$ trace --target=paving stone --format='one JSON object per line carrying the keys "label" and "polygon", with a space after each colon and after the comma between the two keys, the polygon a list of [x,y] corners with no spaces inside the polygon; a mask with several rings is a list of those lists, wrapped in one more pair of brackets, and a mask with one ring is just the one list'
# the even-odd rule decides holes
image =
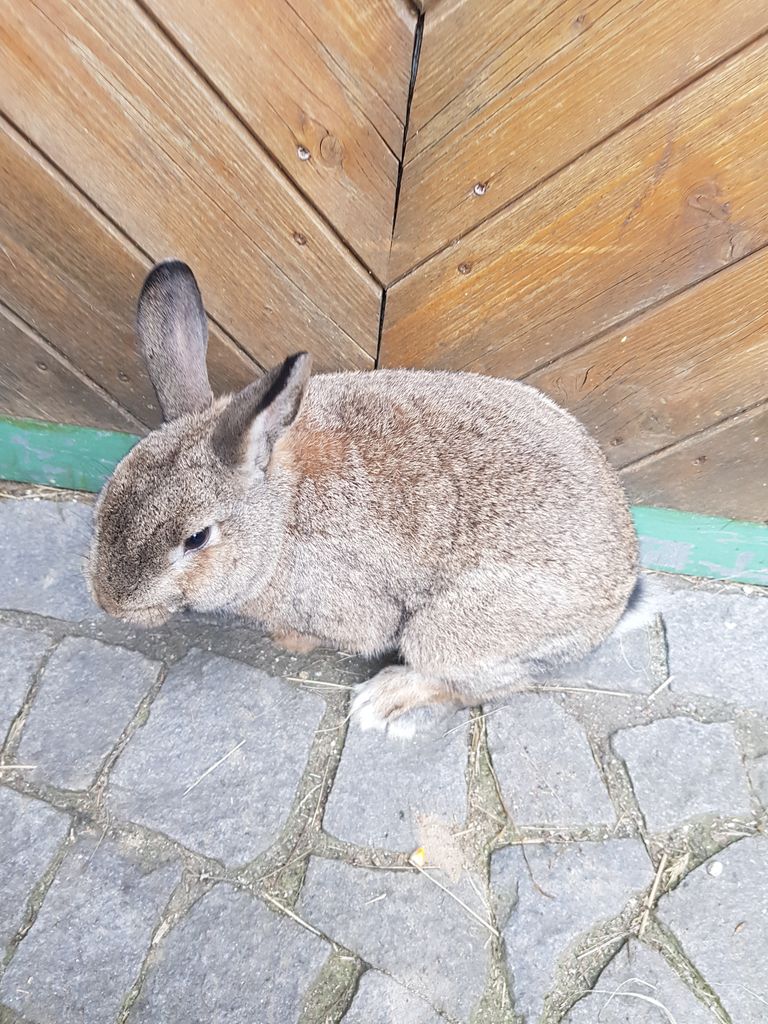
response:
{"label": "paving stone", "polygon": [[635,793],[649,829],[654,832],[666,829],[702,814],[747,814],[751,812],[749,790],[736,745],[732,726],[725,724],[704,725],[683,717],[677,717],[621,731],[613,737],[613,748],[626,763]]}
{"label": "paving stone", "polygon": [[[482,994],[488,962],[485,946],[489,933],[448,896],[420,873],[363,869],[341,862],[312,858],[297,910],[326,935],[360,955],[369,964],[392,975],[401,984],[427,999],[438,1010],[466,1020]],[[488,914],[465,875],[454,885],[444,874],[434,875],[480,915]]]}
{"label": "paving stone", "polygon": [[538,1020],[547,994],[554,985],[558,961],[578,937],[621,912],[630,899],[653,883],[653,867],[641,842],[633,839],[617,839],[601,843],[551,844],[504,848],[493,855],[491,869],[491,882],[497,905],[498,920],[503,930],[507,960],[517,1011],[523,1014],[527,1024]]}
{"label": "paving stone", "polygon": [[0,862],[3,866],[0,876],[0,946],[6,945],[22,922],[26,903],[35,885],[43,876],[65,836],[69,826],[68,816],[31,797],[23,796],[9,789],[0,788]]}
{"label": "paving stone", "polygon": [[304,997],[331,950],[329,944],[290,919],[277,915],[247,892],[221,884],[199,901],[164,940],[158,961],[150,971],[129,1019],[130,1024],[182,1021],[186,1024],[210,1024],[214,1022],[233,1024],[292,1024],[299,1019]]}
{"label": "paving stone", "polygon": [[447,734],[444,721],[435,730],[419,734],[410,740],[382,742],[381,733],[354,728],[348,732],[336,779],[327,805],[323,823],[326,831],[341,839],[360,844],[409,852],[422,842],[421,821],[427,817],[440,819],[448,825],[460,825],[466,817],[466,768],[468,733],[468,716],[465,712],[450,720],[450,728],[461,727]]}
{"label": "paving stone", "polygon": [[645,627],[620,635],[611,636],[584,659],[559,669],[547,677],[551,680],[567,684],[594,687],[600,689],[613,689],[634,693],[651,693],[657,684],[653,672],[649,631]]}
{"label": "paving stone", "polygon": [[496,773],[510,813],[517,825],[544,824],[572,825],[614,822],[615,813],[592,755],[586,735],[580,725],[551,698],[527,694],[518,694],[504,700],[507,706],[487,718],[490,751]]}
{"label": "paving stone", "polygon": [[766,810],[768,810],[768,754],[753,761],[749,767],[749,775],[751,783],[759,801]]}
{"label": "paving stone", "polygon": [[109,786],[109,805],[112,815],[160,830],[190,848],[229,863],[244,863],[272,845],[289,814],[306,763],[312,740],[325,706],[322,699],[239,663],[195,650],[172,668],[151,708],[147,723],[136,732],[116,764]]}
{"label": "paving stone", "polygon": [[564,1020],[563,1024],[662,1024],[671,1020],[682,1024],[719,1024],[718,1018],[695,997],[661,955],[631,940],[614,958],[600,976],[592,992],[579,1001]]}
{"label": "paving stone", "polygon": [[422,1000],[385,975],[370,969],[364,974],[359,983],[357,992],[350,1008],[343,1018],[343,1024],[445,1024],[445,1018],[440,1016]]}
{"label": "paving stone", "polygon": [[702,694],[731,702],[741,707],[753,708],[768,715],[768,677],[765,654],[768,631],[768,597],[745,594],[737,590],[715,593],[702,590],[680,589],[667,603],[663,614],[666,630],[673,692],[688,692]]}
{"label": "paving stone", "polygon": [[150,871],[119,851],[109,840],[82,839],[65,860],[44,901],[34,924],[20,945],[0,983],[0,1001],[39,1024],[113,1024],[124,997],[136,977],[161,914],[181,873],[178,865],[168,864]]}
{"label": "paving stone", "polygon": [[[658,914],[663,923],[669,927],[680,942],[684,951],[717,994],[734,1024],[764,1024],[768,1016],[768,975],[766,968],[768,947],[768,837],[759,835],[738,841],[688,875],[678,887],[659,901]],[[720,866],[713,871],[714,862]]]}
{"label": "paving stone", "polygon": [[83,560],[88,547],[91,527],[91,507],[83,503],[27,499],[15,501],[0,501],[0,534],[3,538],[3,571],[0,575],[0,607],[25,611],[67,620],[97,619],[103,615],[91,600],[83,574]]}
{"label": "paving stone", "polygon": [[13,720],[21,707],[35,671],[39,665],[50,641],[45,635],[6,625],[0,625],[0,743],[1,745]]}
{"label": "paving stone", "polygon": [[159,666],[138,653],[85,638],[65,638],[51,656],[42,675],[40,687],[24,728],[18,754],[19,760],[38,766],[29,776],[68,789],[85,789],[92,783],[104,759],[115,744],[143,698],[157,678]]}

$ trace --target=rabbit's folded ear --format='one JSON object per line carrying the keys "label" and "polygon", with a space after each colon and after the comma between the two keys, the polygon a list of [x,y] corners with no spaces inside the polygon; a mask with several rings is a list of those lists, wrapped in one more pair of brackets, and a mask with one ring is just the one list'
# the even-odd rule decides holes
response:
{"label": "rabbit's folded ear", "polygon": [[145,280],[138,303],[137,318],[137,333],[141,351],[165,421],[205,409],[213,398],[206,371],[207,323],[201,296],[194,276],[190,268],[181,261],[169,260],[156,265]]}
{"label": "rabbit's folded ear", "polygon": [[297,416],[311,368],[311,356],[307,353],[298,353],[287,358],[281,366],[274,369],[236,394],[221,414],[214,430],[212,442],[217,455],[226,464],[246,468],[265,469],[276,442]]}

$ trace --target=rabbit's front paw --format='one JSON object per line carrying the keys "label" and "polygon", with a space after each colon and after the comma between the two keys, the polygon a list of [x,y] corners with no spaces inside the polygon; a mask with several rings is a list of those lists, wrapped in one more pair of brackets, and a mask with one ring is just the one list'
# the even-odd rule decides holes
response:
{"label": "rabbit's front paw", "polygon": [[303,654],[308,654],[322,646],[322,641],[313,636],[302,634],[292,631],[277,632],[271,636],[274,644],[282,649],[292,653]]}
{"label": "rabbit's front paw", "polygon": [[407,666],[392,665],[385,668],[370,680],[360,685],[351,705],[351,716],[364,731],[372,729],[385,732],[389,736],[408,739],[428,727],[454,709],[452,696],[439,681],[430,679]]}

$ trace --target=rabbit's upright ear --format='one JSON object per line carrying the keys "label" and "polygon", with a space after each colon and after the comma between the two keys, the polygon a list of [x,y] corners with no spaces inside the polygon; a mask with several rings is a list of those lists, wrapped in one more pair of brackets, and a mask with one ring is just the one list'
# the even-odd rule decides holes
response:
{"label": "rabbit's upright ear", "polygon": [[285,362],[239,392],[221,414],[211,441],[217,454],[224,464],[262,470],[266,468],[275,443],[297,416],[311,369],[311,356],[307,353],[298,353],[287,358]]}
{"label": "rabbit's upright ear", "polygon": [[173,259],[156,265],[145,280],[138,303],[137,318],[137,331],[140,348],[165,421],[172,420],[184,414],[201,411],[210,404],[213,398],[206,371],[207,323],[201,296],[193,273],[185,263]]}

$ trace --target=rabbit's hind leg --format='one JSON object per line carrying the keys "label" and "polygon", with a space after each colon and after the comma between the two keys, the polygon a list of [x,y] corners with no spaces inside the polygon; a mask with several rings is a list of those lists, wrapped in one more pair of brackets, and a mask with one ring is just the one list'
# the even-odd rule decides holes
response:
{"label": "rabbit's hind leg", "polygon": [[407,665],[389,665],[360,686],[352,702],[351,714],[363,730],[372,729],[383,731],[389,736],[408,738],[449,717],[456,709],[464,704],[463,697],[446,683],[438,679],[430,677]]}

